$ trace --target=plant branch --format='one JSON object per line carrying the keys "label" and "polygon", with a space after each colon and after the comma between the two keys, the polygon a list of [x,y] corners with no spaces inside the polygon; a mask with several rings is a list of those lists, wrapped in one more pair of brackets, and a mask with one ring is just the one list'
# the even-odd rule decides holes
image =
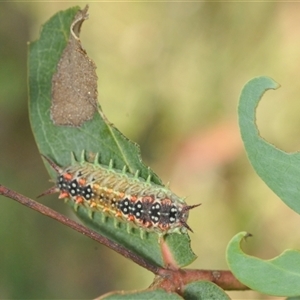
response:
{"label": "plant branch", "polygon": [[142,267],[148,270],[157,275],[158,275],[162,268],[153,265],[146,261],[141,257],[133,253],[127,249],[120,245],[112,241],[92,230],[78,223],[55,211],[42,204],[37,202],[10,189],[0,184],[0,195],[10,198],[38,212],[56,220],[65,225],[73,229],[82,234],[87,236],[96,241],[112,249],[125,257],[130,259]]}
{"label": "plant branch", "polygon": [[200,280],[204,280],[213,282],[225,290],[245,290],[250,289],[238,281],[230,271],[198,270],[181,269],[175,270],[162,268],[154,265],[148,262],[141,257],[133,253],[127,249],[92,230],[78,223],[55,211],[42,204],[37,202],[10,189],[0,184],[0,195],[10,198],[40,213],[58,221],[63,224],[92,239],[110,248],[125,257],[130,259],[142,267],[150,271],[156,275],[158,275],[155,281],[152,285],[152,287],[161,287],[168,291],[173,291],[177,292],[178,288],[188,283]]}
{"label": "plant branch", "polygon": [[221,288],[228,291],[239,291],[250,290],[250,288],[246,286],[237,280],[234,276],[231,271],[225,270],[199,270],[185,269],[173,270],[161,269],[159,276],[154,282],[151,287],[154,288],[162,288],[170,292],[177,292],[181,295],[185,285],[197,281],[209,281],[214,283]]}
{"label": "plant branch", "polygon": [[249,287],[248,287],[237,280],[234,276],[231,271],[225,270],[196,270],[186,269],[182,271],[186,272],[185,273],[184,277],[184,281],[189,281],[187,282],[198,280],[203,280],[210,281],[214,283],[220,287],[227,290],[227,291],[234,290],[249,290]]}

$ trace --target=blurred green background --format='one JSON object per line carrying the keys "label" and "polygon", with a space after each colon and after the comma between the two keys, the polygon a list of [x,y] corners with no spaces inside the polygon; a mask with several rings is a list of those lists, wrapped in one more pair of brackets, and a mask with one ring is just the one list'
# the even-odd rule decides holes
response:
{"label": "blurred green background", "polygon": [[[300,71],[300,3],[178,3],[90,2],[90,19],[83,25],[81,39],[84,47],[98,67],[99,87],[99,100],[106,115],[127,137],[140,144],[143,158],[179,196],[186,196],[189,204],[203,203],[201,207],[192,211],[189,222],[194,231],[191,235],[193,249],[199,258],[189,267],[205,269],[226,269],[225,253],[226,245],[233,235],[240,231],[246,230],[255,236],[244,245],[247,253],[266,259],[274,257],[287,248],[299,248],[300,217],[280,201],[257,176],[248,163],[238,131],[236,110],[238,98],[243,85],[254,76],[269,75],[283,86],[279,90],[267,92],[258,108],[257,122],[262,136],[280,148],[290,152],[300,150],[300,86],[298,82]],[[0,196],[0,298],[28,299],[37,298],[93,298],[113,290],[144,289],[151,283],[153,275],[91,240],[9,199]],[[27,42],[38,38],[41,25],[58,11],[76,5],[84,6],[85,2],[18,3],[1,2],[0,10],[0,182],[33,199],[51,185],[31,133],[27,108]],[[52,195],[38,200],[62,213],[75,218],[69,208]],[[252,292],[230,292],[232,299],[270,299],[265,296]]]}

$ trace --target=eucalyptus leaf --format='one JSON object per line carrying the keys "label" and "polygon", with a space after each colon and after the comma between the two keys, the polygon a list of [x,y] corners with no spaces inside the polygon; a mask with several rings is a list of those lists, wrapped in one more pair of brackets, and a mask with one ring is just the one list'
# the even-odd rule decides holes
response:
{"label": "eucalyptus leaf", "polygon": [[112,292],[102,296],[95,300],[142,300],[140,299],[147,300],[177,300],[184,299],[175,293],[169,293],[164,290],[160,289],[156,290],[150,290],[131,292],[122,291],[120,292]]}
{"label": "eucalyptus leaf", "polygon": [[253,167],[257,173],[268,186],[291,208],[298,213],[300,213],[300,153],[287,153],[278,149],[273,145],[269,143],[261,137],[255,123],[256,117],[256,108],[261,98],[266,91],[272,89],[277,89],[280,85],[270,78],[266,77],[259,77],[253,79],[246,84],[242,91],[240,98],[238,110],[240,131],[248,157]]}
{"label": "eucalyptus leaf", "polygon": [[[114,168],[122,170],[125,165],[128,171],[132,174],[139,170],[139,176],[146,180],[150,174],[153,184],[163,185],[158,176],[141,162],[139,146],[128,139],[106,119],[98,104],[97,111],[92,118],[84,122],[79,126],[62,126],[54,125],[50,115],[51,103],[52,78],[56,71],[64,50],[70,38],[70,28],[80,7],[74,7],[56,14],[43,26],[39,40],[30,43],[29,52],[29,109],[31,125],[40,153],[51,159],[62,168],[71,165],[71,152],[79,159],[83,149],[87,155],[100,153],[100,164],[107,165],[112,159]],[[101,212],[94,213],[92,219],[90,213],[83,207],[77,208],[72,201],[67,202],[75,208],[76,213],[87,225],[113,240],[129,248],[133,251],[159,266],[163,266],[163,260],[157,234],[152,232],[148,234],[141,240],[139,230],[134,230],[129,234],[123,223],[118,226],[109,218],[103,218]],[[188,234],[179,234],[175,233],[166,236],[166,242],[179,268],[189,264],[196,258],[190,247],[190,240]],[[54,180],[58,175],[46,164],[47,169]]]}
{"label": "eucalyptus leaf", "polygon": [[232,238],[227,247],[227,262],[230,269],[236,277],[237,279],[250,288],[265,294],[276,296],[295,296],[300,295],[300,251],[296,250],[285,250],[281,255],[269,260],[264,260],[245,254],[242,250],[240,244],[247,236],[247,232],[240,232]]}
{"label": "eucalyptus leaf", "polygon": [[185,300],[228,300],[230,299],[228,295],[219,287],[213,283],[212,282],[204,281],[197,281],[188,284],[185,286],[183,295]]}

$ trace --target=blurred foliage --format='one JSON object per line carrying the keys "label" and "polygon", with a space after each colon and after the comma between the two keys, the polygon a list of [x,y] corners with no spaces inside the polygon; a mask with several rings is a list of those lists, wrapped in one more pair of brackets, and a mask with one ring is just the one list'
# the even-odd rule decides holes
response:
{"label": "blurred foliage", "polygon": [[[266,94],[258,109],[258,126],[263,137],[286,151],[300,150],[299,130],[300,124],[299,86],[296,81],[300,70],[299,56],[300,52],[300,3],[165,3],[103,2],[90,4],[90,19],[82,26],[82,44],[98,67],[99,87],[99,100],[106,115],[126,136],[140,144],[143,158],[166,181],[171,181],[171,189],[181,196],[188,195],[188,204],[203,203],[200,209],[192,213],[189,222],[195,233],[191,236],[193,248],[199,258],[191,267],[198,268],[225,269],[225,246],[236,232],[245,230],[255,234],[244,251],[263,258],[270,258],[282,252],[285,248],[298,247],[300,218],[273,194],[252,170],[246,158],[238,132],[236,110],[238,98],[243,85],[255,75],[269,75],[282,85],[282,89]],[[112,290],[146,288],[151,281],[152,275],[94,242],[8,199],[1,197],[0,228],[0,298],[93,298]],[[27,104],[26,69],[27,41],[37,39],[41,25],[57,11],[75,5],[83,6],[82,2],[17,3],[3,1],[0,5],[0,182],[30,197],[34,198],[51,185],[34,142],[28,119]],[[73,216],[68,207],[52,196],[39,199],[43,203],[63,213]],[[252,292],[231,292],[230,296],[237,299],[263,297]]]}

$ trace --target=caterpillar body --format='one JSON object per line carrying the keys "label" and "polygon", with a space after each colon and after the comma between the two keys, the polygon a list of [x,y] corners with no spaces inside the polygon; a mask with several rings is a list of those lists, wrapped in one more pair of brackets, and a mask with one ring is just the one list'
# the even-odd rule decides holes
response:
{"label": "caterpillar body", "polygon": [[192,231],[187,222],[189,210],[201,204],[188,206],[185,201],[163,186],[158,185],[152,182],[150,175],[147,180],[138,176],[138,172],[134,175],[127,172],[125,166],[123,170],[113,169],[112,160],[108,166],[100,164],[98,155],[96,155],[93,163],[86,161],[85,156],[85,152],[83,152],[79,163],[72,153],[72,162],[70,166],[64,167],[59,166],[46,156],[42,155],[51,166],[57,173],[56,185],[45,192],[42,195],[50,194],[58,192],[60,199],[70,199],[79,205],[83,205],[93,211],[102,211],[105,215],[115,217],[117,221],[124,222],[149,232],[155,232],[161,235],[174,232],[183,233],[188,230]]}

